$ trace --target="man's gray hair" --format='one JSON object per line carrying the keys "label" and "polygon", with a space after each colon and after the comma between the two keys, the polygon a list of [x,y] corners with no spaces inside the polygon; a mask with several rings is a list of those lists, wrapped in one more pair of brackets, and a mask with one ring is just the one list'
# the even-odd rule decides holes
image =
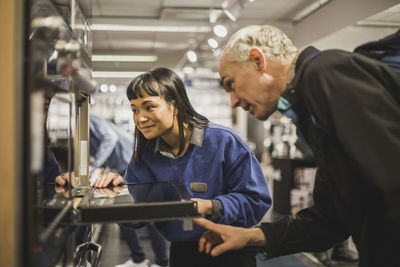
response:
{"label": "man's gray hair", "polygon": [[277,28],[269,25],[250,25],[241,29],[231,36],[223,51],[221,56],[227,55],[229,61],[242,62],[249,60],[249,54],[251,49],[255,47],[263,51],[266,56],[267,57],[273,60],[282,60],[297,52],[297,48],[293,44],[291,40],[287,35]]}

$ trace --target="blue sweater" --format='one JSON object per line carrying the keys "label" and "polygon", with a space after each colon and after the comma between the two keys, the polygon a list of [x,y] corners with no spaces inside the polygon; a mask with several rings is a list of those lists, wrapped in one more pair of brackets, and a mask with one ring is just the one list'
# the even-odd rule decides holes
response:
{"label": "blue sweater", "polygon": [[[250,149],[231,129],[215,124],[211,124],[204,129],[203,141],[201,146],[191,144],[185,154],[178,158],[171,158],[161,155],[159,151],[155,152],[156,139],[151,140],[143,153],[139,162],[131,161],[125,174],[125,181],[129,183],[136,182],[148,182],[174,180],[181,180],[192,198],[213,199],[221,201],[223,206],[223,215],[219,218],[218,223],[247,227],[251,227],[260,221],[271,206],[271,199],[265,179],[259,163]],[[176,221],[155,223],[158,229],[169,241],[194,241],[199,239],[204,229],[194,225],[193,231],[183,231],[181,222]],[[192,192],[190,188],[190,182],[200,182],[208,184],[208,189],[206,193]]]}

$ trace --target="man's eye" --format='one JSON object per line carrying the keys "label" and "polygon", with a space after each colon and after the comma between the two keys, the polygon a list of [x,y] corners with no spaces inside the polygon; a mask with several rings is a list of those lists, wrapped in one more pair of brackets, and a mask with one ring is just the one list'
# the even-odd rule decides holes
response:
{"label": "man's eye", "polygon": [[228,92],[232,91],[232,82],[230,81],[226,83],[225,90]]}

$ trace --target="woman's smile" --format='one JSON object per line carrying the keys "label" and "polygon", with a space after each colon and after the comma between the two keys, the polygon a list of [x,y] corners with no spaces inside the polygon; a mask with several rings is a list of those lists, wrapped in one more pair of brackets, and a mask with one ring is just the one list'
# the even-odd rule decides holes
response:
{"label": "woman's smile", "polygon": [[147,132],[151,131],[154,126],[155,125],[151,125],[147,126],[143,126],[139,129],[143,132]]}

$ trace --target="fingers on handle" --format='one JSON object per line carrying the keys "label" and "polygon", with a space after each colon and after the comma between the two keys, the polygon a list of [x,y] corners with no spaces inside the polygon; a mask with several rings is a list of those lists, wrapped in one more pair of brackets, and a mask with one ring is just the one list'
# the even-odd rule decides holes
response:
{"label": "fingers on handle", "polygon": [[64,184],[65,186],[65,181],[62,177],[61,175],[60,175],[56,177],[56,183],[63,186]]}
{"label": "fingers on handle", "polygon": [[73,172],[68,176],[70,180],[70,182],[73,188],[75,185],[75,173]]}
{"label": "fingers on handle", "polygon": [[123,180],[122,176],[120,176],[118,175],[116,179],[113,181],[113,185],[115,186],[123,183],[124,180]]}
{"label": "fingers on handle", "polygon": [[99,176],[95,181],[93,185],[96,189],[97,188],[101,179],[101,176]]}

